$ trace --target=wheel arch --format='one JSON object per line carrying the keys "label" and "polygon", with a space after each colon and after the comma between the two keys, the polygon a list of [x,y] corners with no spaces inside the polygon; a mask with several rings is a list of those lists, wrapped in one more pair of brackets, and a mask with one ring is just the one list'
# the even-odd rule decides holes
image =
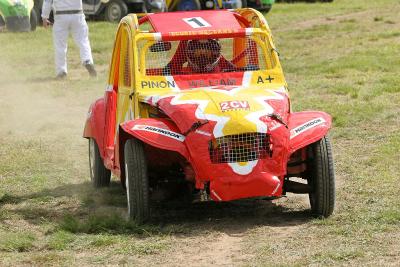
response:
{"label": "wheel arch", "polygon": [[[124,149],[126,141],[133,138],[137,139],[150,146],[159,149],[175,152],[183,156],[188,162],[190,157],[184,141],[184,135],[182,135],[176,125],[170,119],[154,118],[144,118],[124,122],[119,127],[119,139],[118,143],[119,147],[120,175],[121,181],[124,185],[125,179],[125,170]],[[169,133],[172,137],[168,137]],[[161,131],[158,134],[157,131]]]}
{"label": "wheel arch", "polygon": [[105,110],[105,106],[104,99],[100,98],[93,103],[90,107],[88,112],[85,124],[83,133],[83,137],[88,139],[90,138],[94,138],[99,148],[100,154],[104,160],[104,141],[103,143],[104,135],[104,124]]}
{"label": "wheel arch", "polygon": [[326,136],[330,129],[332,124],[332,120],[330,115],[324,112],[310,111],[305,111],[303,112],[294,112],[290,114],[288,126],[290,133],[290,143],[289,141],[290,154],[311,144],[316,142]]}

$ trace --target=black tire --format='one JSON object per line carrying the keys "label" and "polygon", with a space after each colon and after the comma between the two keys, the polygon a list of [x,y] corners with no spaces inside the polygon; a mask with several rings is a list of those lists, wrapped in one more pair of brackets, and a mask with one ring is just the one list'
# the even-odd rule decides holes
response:
{"label": "black tire", "polygon": [[124,150],[125,170],[126,188],[127,192],[128,214],[130,220],[134,220],[137,224],[141,224],[150,218],[149,184],[147,166],[143,144],[139,140],[133,139],[129,139],[125,144]]}
{"label": "black tire", "polygon": [[128,14],[128,8],[127,4],[124,1],[120,0],[111,0],[107,5],[104,12],[105,19],[110,22],[117,23],[119,23],[122,18]]}
{"label": "black tire", "polygon": [[335,176],[334,171],[332,151],[329,139],[326,136],[311,145],[309,150],[310,160],[310,175],[308,178],[308,184],[311,185],[312,191],[309,196],[312,213],[317,216],[328,217],[333,213],[335,202]]}
{"label": "black tire", "polygon": [[111,175],[111,171],[106,168],[100,155],[98,146],[95,140],[96,139],[90,138],[89,141],[89,159],[90,175],[93,186],[96,188],[106,187],[110,185]]}
{"label": "black tire", "polygon": [[31,31],[35,31],[38,24],[38,16],[37,12],[35,8],[32,8],[30,15],[30,29]]}
{"label": "black tire", "polygon": [[37,24],[40,25],[42,24],[41,13],[41,9],[43,4],[43,0],[33,0],[34,4],[33,9],[34,7],[37,17]]}

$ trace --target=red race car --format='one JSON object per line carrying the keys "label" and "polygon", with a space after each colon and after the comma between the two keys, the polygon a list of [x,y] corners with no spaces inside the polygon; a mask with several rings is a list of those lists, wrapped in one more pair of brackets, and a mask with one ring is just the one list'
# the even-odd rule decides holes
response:
{"label": "red race car", "polygon": [[109,186],[111,172],[118,176],[126,189],[129,217],[140,224],[150,218],[151,202],[167,195],[159,193],[175,191],[180,195],[188,195],[198,200],[229,201],[238,199],[258,197],[277,198],[289,192],[309,194],[312,212],[317,215],[327,217],[333,213],[335,198],[335,182],[331,147],[327,134],[331,126],[331,117],[324,112],[314,111],[295,112],[291,110],[287,86],[267,22],[258,11],[251,9],[236,9],[149,14],[139,20],[134,14],[128,15],[120,22],[116,37],[105,95],[90,106],[83,136],[89,140],[90,175],[95,187]]}

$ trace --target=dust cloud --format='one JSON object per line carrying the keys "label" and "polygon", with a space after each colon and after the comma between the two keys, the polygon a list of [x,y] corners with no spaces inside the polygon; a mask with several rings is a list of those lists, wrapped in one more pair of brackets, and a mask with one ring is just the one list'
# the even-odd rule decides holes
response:
{"label": "dust cloud", "polygon": [[11,61],[6,57],[2,57],[1,62],[0,83],[1,87],[0,106],[0,143],[14,143],[17,148],[19,142],[28,141],[40,146],[52,157],[56,157],[61,161],[69,163],[63,168],[73,168],[72,172],[78,176],[88,178],[87,142],[82,136],[87,111],[90,104],[97,96],[101,95],[101,90],[93,91],[102,81],[89,79],[84,69],[71,69],[71,75],[65,80],[56,80],[53,76],[53,66],[48,66],[47,72],[29,72],[29,65],[21,66],[21,70],[15,70]]}

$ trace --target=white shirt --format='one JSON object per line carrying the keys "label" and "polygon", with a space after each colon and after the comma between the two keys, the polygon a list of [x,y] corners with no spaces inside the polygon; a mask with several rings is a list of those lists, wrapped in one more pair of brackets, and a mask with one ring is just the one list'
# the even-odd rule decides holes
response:
{"label": "white shirt", "polygon": [[47,19],[49,16],[52,8],[52,6],[54,11],[61,11],[78,10],[82,10],[82,0],[44,0],[43,2],[42,11],[42,15],[41,13],[42,18]]}

